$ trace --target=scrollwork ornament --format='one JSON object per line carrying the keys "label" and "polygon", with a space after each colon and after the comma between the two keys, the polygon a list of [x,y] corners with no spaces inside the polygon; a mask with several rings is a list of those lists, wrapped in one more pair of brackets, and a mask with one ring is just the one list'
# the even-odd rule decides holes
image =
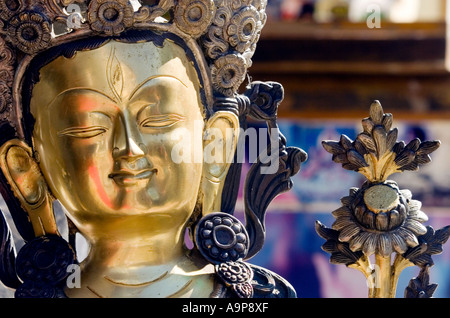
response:
{"label": "scrollwork ornament", "polygon": [[254,43],[260,28],[260,19],[258,11],[253,7],[244,7],[238,12],[234,14],[227,29],[228,41],[238,52],[243,53]]}
{"label": "scrollwork ornament", "polygon": [[218,275],[226,285],[231,287],[238,297],[243,298],[251,298],[253,295],[253,288],[251,284],[253,277],[253,271],[250,266],[245,263],[240,261],[236,262],[232,261],[229,261],[216,265],[216,271]]}
{"label": "scrollwork ornament", "polygon": [[245,59],[241,55],[235,54],[228,54],[217,59],[211,69],[211,72],[213,81],[213,85],[216,91],[224,95],[229,97],[233,95],[238,89],[245,79],[246,72]]}
{"label": "scrollwork ornament", "polygon": [[133,23],[134,10],[130,3],[126,0],[118,0],[114,1],[108,0],[94,0],[89,4],[88,13],[88,20],[93,30],[107,36],[120,35],[127,28],[131,27]]}
{"label": "scrollwork ornament", "polygon": [[256,81],[251,83],[247,88],[244,94],[248,97],[251,101],[249,108],[249,115],[254,119],[268,122],[276,119],[277,115],[278,107],[281,102],[284,98],[284,90],[281,84],[274,82],[262,82]]}
{"label": "scrollwork ornament", "polygon": [[247,68],[251,66],[251,59],[255,50],[260,33],[266,21],[266,16],[265,9],[267,1],[263,0],[255,1],[237,1],[224,0],[220,1],[216,1],[217,8],[216,13],[205,37],[204,45],[207,56],[212,59],[216,59],[223,55],[232,53],[233,51],[241,53],[245,59]]}
{"label": "scrollwork ornament", "polygon": [[45,49],[50,46],[52,37],[51,36],[51,26],[49,21],[39,13],[30,11],[25,11],[15,16],[9,21],[7,31],[7,40],[14,46],[23,52],[29,54],[33,54]]}
{"label": "scrollwork ornament", "polygon": [[0,115],[6,111],[11,104],[12,102],[12,98],[11,91],[10,87],[6,86],[4,83],[0,82]]}
{"label": "scrollwork ornament", "polygon": [[12,103],[12,96],[11,87],[13,82],[14,76],[14,69],[15,55],[11,49],[6,44],[4,40],[0,38],[0,119],[2,114],[8,111],[9,107]]}
{"label": "scrollwork ornament", "polygon": [[174,5],[174,0],[161,0],[156,3],[152,5],[144,5],[140,7],[138,11],[134,14],[135,23],[145,22],[149,22],[153,21],[157,18],[162,16],[168,12]]}
{"label": "scrollwork ornament", "polygon": [[183,0],[178,2],[178,4],[175,9],[174,17],[174,21],[178,28],[184,32],[189,34],[196,38],[203,34],[206,31],[210,24],[215,12],[215,8],[213,0],[193,1]]}
{"label": "scrollwork ornament", "polygon": [[0,1],[0,19],[6,21],[8,20],[19,12],[23,7],[23,0],[12,0],[8,1]]}

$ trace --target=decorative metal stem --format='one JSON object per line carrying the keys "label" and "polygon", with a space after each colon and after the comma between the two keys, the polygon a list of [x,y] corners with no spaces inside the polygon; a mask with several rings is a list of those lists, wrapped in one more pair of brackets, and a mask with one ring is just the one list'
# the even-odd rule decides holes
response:
{"label": "decorative metal stem", "polygon": [[393,284],[392,276],[393,271],[391,265],[391,256],[384,257],[376,253],[375,258],[375,284],[374,289],[373,298],[393,298],[395,295],[395,291],[392,290]]}
{"label": "decorative metal stem", "polygon": [[369,298],[373,298],[373,296],[375,292],[375,288],[376,284],[375,275],[373,275],[374,270],[370,262],[370,259],[365,256],[360,257],[356,263],[348,265],[349,268],[353,268],[358,270],[363,273],[366,279],[367,285],[369,289]]}
{"label": "decorative metal stem", "polygon": [[378,255],[375,256],[375,264],[371,264],[370,259],[365,256],[363,256],[354,263],[347,267],[359,270],[365,277],[369,291],[368,294],[368,298],[395,298],[398,280],[401,273],[406,267],[415,266],[412,262],[398,254],[394,257],[394,261],[391,265],[392,260],[391,256],[385,257]]}
{"label": "decorative metal stem", "polygon": [[395,292],[397,289],[397,285],[399,277],[402,271],[407,268],[416,265],[410,261],[402,256],[402,255],[397,254],[395,257],[393,264],[392,283],[392,289],[393,293],[392,298],[395,297]]}

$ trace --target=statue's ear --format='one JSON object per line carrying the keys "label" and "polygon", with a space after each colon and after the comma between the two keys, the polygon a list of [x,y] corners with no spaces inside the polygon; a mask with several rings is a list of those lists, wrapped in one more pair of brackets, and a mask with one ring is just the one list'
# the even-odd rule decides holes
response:
{"label": "statue's ear", "polygon": [[52,199],[47,186],[45,180],[40,171],[38,163],[34,160],[32,149],[24,142],[18,139],[14,139],[6,142],[0,149],[0,167],[9,184],[14,194],[19,200],[23,208],[27,211],[36,236],[48,234],[58,234],[52,206]]}
{"label": "statue's ear", "polygon": [[239,133],[239,120],[237,116],[231,112],[221,111],[217,111],[207,122],[205,127],[204,136],[203,171],[202,189],[203,195],[203,215],[216,211],[220,211],[222,188],[230,166],[234,157],[238,141]]}

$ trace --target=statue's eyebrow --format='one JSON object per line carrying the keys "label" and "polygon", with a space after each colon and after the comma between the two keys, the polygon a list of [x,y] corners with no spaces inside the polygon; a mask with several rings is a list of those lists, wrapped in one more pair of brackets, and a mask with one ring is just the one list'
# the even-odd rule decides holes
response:
{"label": "statue's eyebrow", "polygon": [[129,100],[131,100],[140,88],[150,81],[154,79],[164,77],[168,78],[172,78],[178,81],[184,86],[187,88],[188,87],[183,81],[176,77],[171,75],[155,75],[151,76],[146,79],[137,86],[130,95]]}
{"label": "statue's eyebrow", "polygon": [[70,88],[63,91],[58,94],[48,105],[49,106],[53,104],[57,98],[58,98],[63,95],[76,91],[90,91],[101,95],[105,97],[111,101],[117,104],[117,101],[113,98],[110,96],[109,96],[101,91],[92,88],[86,87],[76,87],[74,88]]}

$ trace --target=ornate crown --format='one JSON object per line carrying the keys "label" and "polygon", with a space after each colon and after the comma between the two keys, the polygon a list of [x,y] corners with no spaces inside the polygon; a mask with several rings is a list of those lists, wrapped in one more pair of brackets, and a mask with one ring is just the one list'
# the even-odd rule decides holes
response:
{"label": "ornate crown", "polygon": [[130,29],[152,29],[157,31],[174,33],[192,45],[196,46],[195,57],[202,61],[203,73],[207,74],[206,85],[212,92],[208,95],[233,96],[244,81],[262,28],[266,20],[265,8],[268,0],[162,0],[158,1],[116,0],[0,0],[0,123],[5,120],[21,135],[20,123],[21,119],[20,104],[20,87],[22,75],[26,72],[26,67],[33,56],[52,47],[79,39],[96,35],[105,36],[118,36]]}

